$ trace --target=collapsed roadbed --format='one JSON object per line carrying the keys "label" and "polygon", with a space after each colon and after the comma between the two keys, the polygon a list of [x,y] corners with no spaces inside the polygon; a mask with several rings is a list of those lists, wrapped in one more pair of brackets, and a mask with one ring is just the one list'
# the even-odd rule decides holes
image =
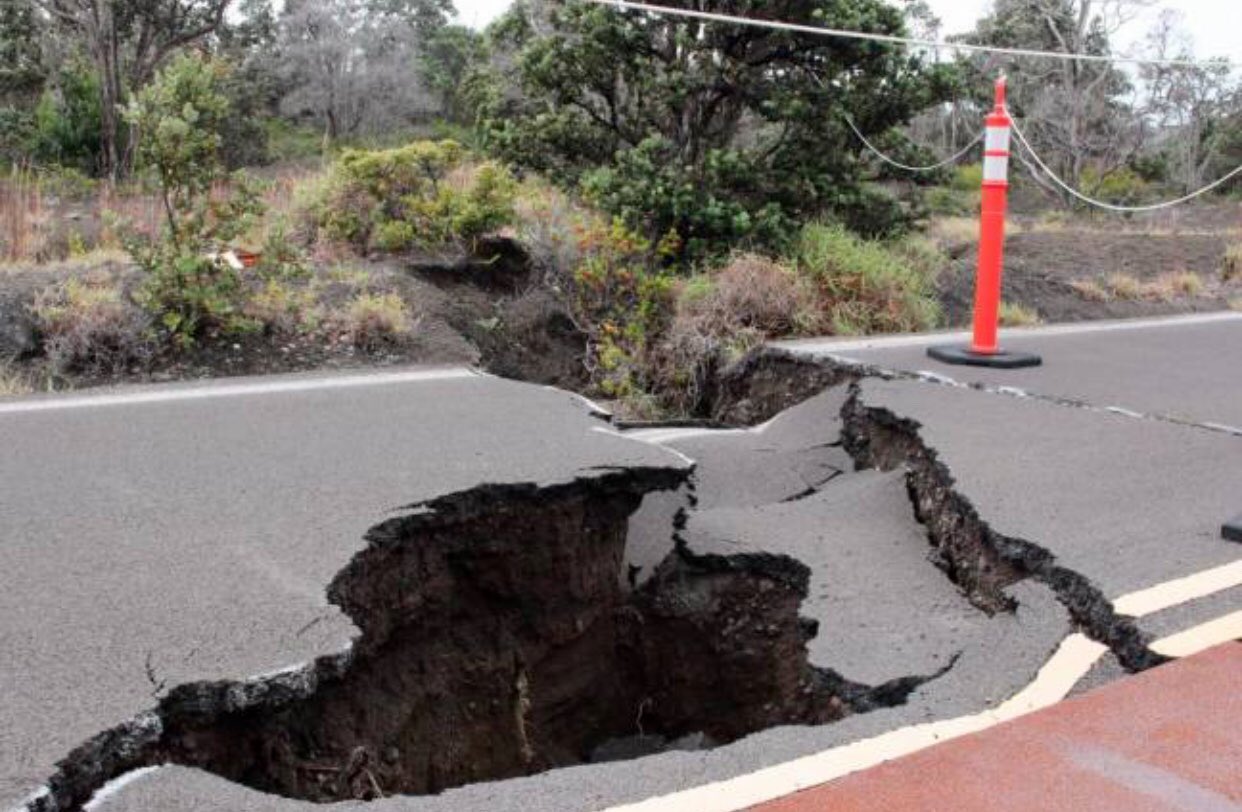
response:
{"label": "collapsed roadbed", "polygon": [[[361,630],[352,648],[295,669],[250,680],[182,684],[171,689],[150,712],[102,734],[70,753],[29,808],[38,812],[80,809],[106,782],[141,767],[170,763],[196,767],[264,792],[315,802],[423,794],[573,765],[680,749],[707,749],[780,725],[821,725],[874,709],[901,705],[914,691],[952,669],[957,655],[934,673],[906,675],[870,686],[808,660],[807,643],[817,635],[817,621],[801,616],[811,572],[795,557],[763,553],[701,554],[682,535],[697,505],[693,470],[633,467],[588,471],[568,484],[483,485],[408,508],[368,532],[365,546],[329,586],[328,596]],[[849,387],[840,410],[840,444],[859,470],[904,471],[911,512],[926,531],[931,560],[978,610],[992,615],[1015,612],[1011,586],[1027,580],[1050,588],[1078,628],[1107,645],[1130,671],[1162,663],[1133,622],[1117,614],[1100,589],[1041,545],[994,531],[923,436],[918,422],[866,401],[862,370],[765,350],[721,379],[711,417],[734,425],[759,423],[829,386]],[[686,500],[667,526],[670,551],[641,583],[631,581],[626,563],[628,521],[649,494],[680,490]],[[781,502],[812,500],[834,477]]]}
{"label": "collapsed roadbed", "polygon": [[193,683],[174,687],[151,712],[93,739],[68,755],[31,810],[77,810],[107,781],[141,767],[169,763],[198,767],[263,791],[318,802],[435,792],[470,782],[517,776],[591,760],[650,752],[672,741],[675,747],[709,747],[779,724],[823,724],[853,712],[900,702],[922,679],[870,688],[808,664],[805,643],[816,631],[797,614],[807,588],[807,568],[793,559],[767,555],[695,556],[679,544],[642,588],[630,591],[622,575],[627,521],[646,493],[683,486],[686,471],[630,468],[597,472],[561,486],[487,485],[418,505],[370,530],[366,547],[329,586],[329,598],[352,618],[362,632],[351,651],[320,659],[309,666],[244,682]]}

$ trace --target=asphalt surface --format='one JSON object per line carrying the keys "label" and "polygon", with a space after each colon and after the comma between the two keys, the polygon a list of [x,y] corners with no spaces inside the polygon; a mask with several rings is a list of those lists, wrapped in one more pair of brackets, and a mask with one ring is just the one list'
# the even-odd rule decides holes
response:
{"label": "asphalt surface", "polygon": [[[183,401],[175,387],[150,390],[150,397],[32,410],[0,404],[0,434],[11,453],[4,474],[0,541],[6,545],[0,636],[6,658],[0,664],[0,809],[34,789],[72,746],[152,705],[154,688],[193,679],[240,678],[289,667],[345,646],[357,631],[324,600],[322,589],[360,547],[363,532],[397,507],[485,482],[562,481],[608,465],[697,463],[695,491],[652,495],[632,520],[628,558],[637,582],[673,548],[672,516],[687,510],[684,538],[694,551],[762,551],[795,556],[812,568],[811,591],[801,610],[822,629],[809,646],[812,661],[862,683],[932,672],[958,654],[954,667],[913,692],[908,703],[815,728],[772,728],[711,751],[677,752],[455,789],[434,797],[393,797],[365,805],[372,810],[596,810],[731,778],[900,728],[992,708],[1027,686],[1074,627],[1048,587],[1027,581],[1009,587],[1018,609],[989,618],[971,607],[927,558],[929,542],[914,518],[900,473],[856,472],[840,445],[842,389],[824,393],[752,430],[612,432],[572,395],[457,372],[451,378],[300,387],[216,395],[212,386]],[[1204,333],[1231,331],[1242,346],[1242,320],[1186,328],[1193,361],[1178,353],[1142,355],[1154,344],[1180,341],[1181,328],[1161,326],[1021,337],[1055,372],[1050,348],[1075,343],[1107,345],[1076,375],[1104,375],[1099,381],[1021,379],[1022,370],[988,383],[1033,392],[1029,399],[928,381],[864,381],[863,403],[912,419],[985,521],[999,532],[1041,545],[1114,598],[1242,559],[1242,548],[1219,538],[1220,523],[1242,511],[1242,436],[1104,409],[1109,406],[1197,423],[1242,422],[1242,387],[1208,382],[1225,353],[1209,354]],[[109,787],[91,807],[109,812],[148,810],[311,812],[315,805],[260,793],[202,772],[168,765]],[[1164,636],[1242,608],[1234,587],[1141,617],[1143,630]],[[923,359],[920,346],[833,351],[875,365],[883,352]],[[1082,679],[1082,688],[1116,681],[1122,671],[1108,654]],[[894,359],[889,367],[919,372],[932,364]],[[1053,398],[1085,399],[1094,409],[1053,402]],[[1112,363],[1127,372],[1106,383]]]}
{"label": "asphalt surface", "polygon": [[923,382],[870,380],[863,382],[862,402],[919,422],[924,443],[934,449],[983,518],[1000,534],[1033,542],[1055,554],[1059,563],[1089,578],[1110,598],[1239,559],[1239,546],[1220,538],[1220,525],[1242,498],[1242,438],[1190,427]]}
{"label": "asphalt surface", "polygon": [[1138,413],[1196,423],[1214,424],[1242,430],[1242,313],[1223,313],[1199,316],[1002,331],[1002,348],[1039,354],[1043,366],[1018,370],[1005,370],[949,365],[926,356],[926,347],[935,344],[964,342],[966,335],[926,336],[898,340],[796,341],[779,344],[797,352],[831,356],[905,372],[929,372],[964,383],[1011,387],[1050,397],[1082,401],[1101,408],[1118,408]]}
{"label": "asphalt surface", "polygon": [[0,534],[4,564],[0,573],[0,808],[8,809],[44,783],[57,761],[87,739],[152,707],[159,691],[186,681],[247,678],[291,667],[347,648],[358,630],[325,598],[325,587],[363,545],[363,533],[403,506],[488,482],[561,483],[605,466],[644,465],[685,467],[684,459],[657,447],[607,433],[581,400],[565,393],[455,370],[407,381],[378,375],[359,385],[199,397],[220,388],[147,389],[109,401],[63,398],[11,403],[0,409],[0,444],[6,451],[0,479]]}

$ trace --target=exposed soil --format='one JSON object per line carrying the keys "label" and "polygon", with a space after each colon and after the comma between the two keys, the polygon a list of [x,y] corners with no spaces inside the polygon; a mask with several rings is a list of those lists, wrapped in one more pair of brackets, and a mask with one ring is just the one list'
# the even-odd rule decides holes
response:
{"label": "exposed soil", "polygon": [[[1220,278],[1221,261],[1230,239],[1224,235],[1119,233],[1093,229],[1011,234],[1006,241],[1004,301],[1033,309],[1046,322],[1068,322],[1107,318],[1126,318],[1229,309],[1231,301],[1242,295],[1242,281],[1224,285]],[[1204,285],[1200,295],[1143,296],[1136,298],[1113,297],[1106,301],[1090,298],[1073,287],[1074,282],[1093,281],[1104,286],[1110,274],[1123,274],[1142,284],[1155,282],[1163,275],[1186,270],[1199,275]],[[939,290],[948,326],[960,326],[969,323],[973,306],[976,253],[973,244],[950,247],[956,259],[940,281]]]}
{"label": "exposed soil", "polygon": [[629,517],[646,493],[686,485],[687,470],[669,468],[633,468],[600,473],[561,485],[485,485],[418,505],[368,531],[366,548],[332,581],[327,594],[362,630],[351,651],[325,657],[304,668],[250,681],[187,684],[174,687],[154,711],[99,735],[67,756],[32,810],[77,809],[107,780],[142,766],[169,762],[199,767],[267,792],[319,802],[435,792],[458,785],[665,749],[713,746],[774,725],[827,723],[855,713],[903,703],[913,689],[938,675],[905,677],[872,688],[808,663],[806,643],[818,630],[797,614],[808,589],[808,568],[793,559],[775,555],[697,556],[678,543],[648,582],[632,590],[621,575]]}

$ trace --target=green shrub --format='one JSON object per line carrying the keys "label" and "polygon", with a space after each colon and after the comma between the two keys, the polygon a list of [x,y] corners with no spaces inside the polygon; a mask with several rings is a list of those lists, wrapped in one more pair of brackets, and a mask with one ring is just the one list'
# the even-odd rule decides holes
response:
{"label": "green shrub", "polygon": [[466,243],[513,221],[516,185],[507,170],[491,162],[469,165],[463,148],[454,141],[420,142],[391,150],[346,150],[335,164],[329,178],[307,203],[313,221],[332,240],[349,243],[358,248],[372,247],[385,251],[400,250],[415,245],[431,249],[451,243]]}
{"label": "green shrub", "polygon": [[949,187],[958,192],[978,193],[981,189],[983,178],[983,168],[981,163],[959,165],[954,171]]}
{"label": "green shrub", "polygon": [[230,333],[254,327],[241,313],[246,291],[240,274],[220,258],[218,253],[251,227],[263,211],[258,188],[243,175],[226,176],[220,159],[221,131],[230,107],[219,86],[227,71],[223,65],[186,53],[172,62],[130,102],[124,116],[139,135],[137,155],[141,167],[155,177],[167,222],[157,238],[130,230],[122,232],[126,247],[146,276],[135,298],[180,347],[189,346],[207,330]]}
{"label": "green shrub", "polygon": [[287,282],[272,277],[250,294],[243,306],[244,316],[266,332],[272,334],[288,334],[312,331],[317,327],[320,319],[316,297],[313,291],[305,287],[299,288]]}
{"label": "green shrub", "polygon": [[135,295],[136,301],[157,319],[158,325],[167,331],[178,346],[189,347],[209,329],[225,334],[244,331],[249,325],[241,315],[245,292],[240,274],[220,258],[186,252],[168,245],[143,256],[138,260],[148,275]]}
{"label": "green shrub", "polygon": [[1141,202],[1147,195],[1150,185],[1135,170],[1123,167],[1104,174],[1092,167],[1088,167],[1082,172],[1083,186],[1092,191],[1092,195],[1113,204],[1130,205]]}
{"label": "green shrub", "polygon": [[837,334],[862,334],[882,332],[909,332],[930,329],[938,323],[940,313],[934,290],[934,275],[880,243],[862,239],[839,225],[812,224],[803,228],[794,252],[795,268],[815,285],[819,299],[819,308],[827,327]]}
{"label": "green shrub", "polygon": [[735,150],[712,150],[699,167],[687,166],[670,141],[652,136],[630,150],[617,153],[614,163],[585,173],[581,186],[589,201],[625,222],[626,226],[654,243],[668,233],[677,235],[680,259],[694,259],[718,256],[743,242],[771,245],[781,244],[789,235],[792,223],[779,204],[768,200],[755,187],[756,170],[743,152]]}
{"label": "green shrub", "polygon": [[409,248],[415,241],[416,237],[414,226],[408,222],[398,221],[385,221],[378,225],[372,243],[381,250],[388,252],[396,252]]}
{"label": "green shrub", "polygon": [[125,298],[116,286],[105,284],[88,284],[77,279],[43,290],[38,294],[31,308],[43,337],[43,347],[53,369],[58,372],[115,372],[146,361],[151,352],[148,336],[149,321],[141,311]]}
{"label": "green shrub", "polygon": [[98,172],[102,147],[100,137],[102,131],[99,81],[94,72],[85,68],[70,67],[60,71],[57,79],[58,91],[46,90],[35,107],[30,145],[30,153],[39,163],[64,165],[86,173]]}

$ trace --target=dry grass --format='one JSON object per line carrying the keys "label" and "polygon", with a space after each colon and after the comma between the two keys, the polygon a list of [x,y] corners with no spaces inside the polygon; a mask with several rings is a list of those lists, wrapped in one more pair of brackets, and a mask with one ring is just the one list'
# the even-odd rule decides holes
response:
{"label": "dry grass", "polygon": [[1199,275],[1187,270],[1181,270],[1163,274],[1150,283],[1143,286],[1143,294],[1145,298],[1168,301],[1181,297],[1193,297],[1198,295],[1203,291],[1204,281]]}
{"label": "dry grass", "polygon": [[977,218],[957,217],[945,217],[933,220],[928,227],[928,235],[933,239],[942,244],[947,245],[969,243],[979,240],[979,222]]}
{"label": "dry grass", "polygon": [[14,166],[6,179],[0,182],[0,258],[6,262],[35,261],[40,255],[43,247],[48,218],[43,207],[43,194],[37,177],[31,169],[21,166]]}
{"label": "dry grass", "polygon": [[724,267],[710,276],[687,283],[679,300],[678,318],[692,322],[698,332],[717,337],[726,337],[743,329],[753,329],[768,337],[787,336],[807,329],[814,330],[814,295],[809,285],[788,268],[772,260],[756,255],[738,254]]}
{"label": "dry grass", "polygon": [[1144,287],[1134,275],[1121,272],[1116,272],[1108,275],[1104,281],[1104,287],[1112,298],[1127,300],[1138,300],[1144,297]]}
{"label": "dry grass", "polygon": [[0,397],[9,397],[30,394],[34,389],[25,375],[6,364],[0,364]]}
{"label": "dry grass", "polygon": [[47,288],[37,295],[32,309],[44,338],[44,349],[52,368],[59,372],[115,372],[144,362],[150,357],[149,320],[139,308],[126,298],[115,284],[105,281],[90,282],[72,278],[64,283]]}
{"label": "dry grass", "polygon": [[1099,282],[1093,279],[1086,280],[1077,280],[1070,282],[1070,286],[1079,296],[1088,301],[1097,302],[1106,302],[1111,300],[1111,295]]}
{"label": "dry grass", "polygon": [[1242,312],[1242,297],[1238,297],[1231,300],[1229,303],[1229,308],[1235,311]]}
{"label": "dry grass", "polygon": [[1033,326],[1042,323],[1042,319],[1036,310],[1016,303],[1002,302],[999,311],[999,320],[1001,325],[1007,327],[1018,327]]}
{"label": "dry grass", "polygon": [[251,293],[243,307],[243,315],[257,323],[266,333],[287,334],[310,332],[316,329],[321,319],[317,298],[314,291],[307,287],[298,287],[289,283],[272,279]]}
{"label": "dry grass", "polygon": [[397,343],[411,334],[415,327],[415,322],[405,301],[395,293],[374,294],[370,293],[360,293],[351,300],[337,318],[337,324],[341,332],[354,346],[367,351],[376,350],[384,346]]}
{"label": "dry grass", "polygon": [[1228,283],[1236,281],[1242,281],[1242,243],[1234,243],[1227,247],[1222,258],[1220,273],[1222,281]]}

